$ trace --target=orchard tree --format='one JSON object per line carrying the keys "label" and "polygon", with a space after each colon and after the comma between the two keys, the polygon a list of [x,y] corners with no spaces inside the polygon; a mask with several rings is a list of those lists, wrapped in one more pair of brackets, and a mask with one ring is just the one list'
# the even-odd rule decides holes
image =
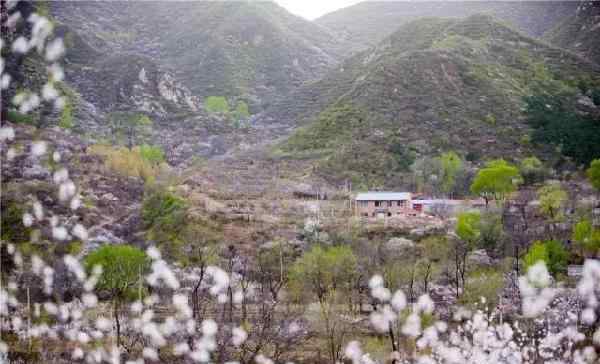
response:
{"label": "orchard tree", "polygon": [[471,191],[485,199],[487,207],[491,199],[498,200],[504,200],[507,194],[514,192],[522,181],[518,168],[502,159],[498,159],[487,163],[485,167],[478,172],[471,186]]}
{"label": "orchard tree", "polygon": [[142,292],[143,278],[148,266],[148,262],[146,254],[140,249],[130,245],[105,245],[89,254],[85,259],[85,267],[88,272],[93,271],[97,265],[102,268],[102,273],[96,287],[99,290],[107,293],[113,307],[113,317],[115,321],[117,340],[117,345],[121,346],[121,327],[119,317],[119,312],[122,304],[128,300],[141,296]]}
{"label": "orchard tree", "polygon": [[480,238],[481,232],[481,213],[473,211],[475,212],[464,212],[458,215],[456,227],[456,234],[459,239],[454,239],[451,245],[451,254],[454,259],[454,264],[456,297],[459,298],[461,285],[464,289],[466,270],[466,263],[468,254],[476,245]]}

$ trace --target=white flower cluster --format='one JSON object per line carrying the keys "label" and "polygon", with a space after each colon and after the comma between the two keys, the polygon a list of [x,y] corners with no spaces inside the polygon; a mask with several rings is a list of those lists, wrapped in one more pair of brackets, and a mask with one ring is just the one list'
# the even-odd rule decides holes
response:
{"label": "white flower cluster", "polygon": [[[52,38],[53,28],[52,22],[45,17],[36,13],[32,13],[27,19],[24,19],[19,11],[13,11],[17,1],[9,1],[7,4],[8,11],[12,13],[8,16],[3,25],[10,29],[15,29],[19,22],[27,21],[31,28],[31,35],[29,39],[24,36],[17,37],[10,45],[10,50],[15,54],[25,54],[31,51],[35,50],[38,54],[42,55],[47,63],[48,82],[41,89],[39,94],[33,91],[19,92],[12,100],[13,104],[18,107],[20,113],[25,114],[39,107],[43,101],[49,102],[53,102],[55,109],[59,110],[63,108],[65,104],[65,99],[54,86],[54,82],[61,82],[64,78],[64,73],[61,66],[58,62],[65,53],[64,41],[60,38]],[[0,89],[4,91],[8,89],[12,80],[10,74],[5,73],[5,60],[0,57]],[[5,47],[4,39],[0,43],[0,50]]]}

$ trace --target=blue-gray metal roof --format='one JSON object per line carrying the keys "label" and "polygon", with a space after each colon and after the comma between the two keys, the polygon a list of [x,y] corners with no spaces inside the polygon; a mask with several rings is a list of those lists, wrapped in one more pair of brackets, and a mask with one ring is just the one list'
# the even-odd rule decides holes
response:
{"label": "blue-gray metal roof", "polygon": [[356,201],[390,201],[407,200],[411,200],[411,192],[368,192],[366,193],[361,193],[357,194]]}

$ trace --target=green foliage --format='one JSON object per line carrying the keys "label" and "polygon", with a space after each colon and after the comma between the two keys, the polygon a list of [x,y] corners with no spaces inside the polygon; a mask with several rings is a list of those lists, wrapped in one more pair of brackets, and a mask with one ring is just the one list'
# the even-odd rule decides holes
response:
{"label": "green foliage", "polygon": [[73,117],[73,106],[70,100],[68,100],[65,104],[61,112],[60,120],[59,121],[59,125],[60,127],[65,129],[69,129],[73,128],[74,124]]}
{"label": "green foliage", "polygon": [[160,189],[159,190],[152,192],[144,198],[142,209],[142,220],[147,228],[160,226],[161,227],[171,230],[177,226],[186,214],[187,207],[184,200],[170,192]]}
{"label": "green foliage", "polygon": [[142,158],[143,159],[152,164],[158,165],[159,164],[165,162],[165,156],[164,152],[160,146],[154,146],[146,144],[142,144],[144,145],[139,146],[139,153]]}
{"label": "green foliage", "polygon": [[596,190],[600,192],[600,158],[594,160],[590,162],[590,166],[587,170],[586,172],[589,180],[592,185]]}
{"label": "green foliage", "polygon": [[193,243],[206,238],[206,231],[196,231],[193,235],[189,230],[191,221],[188,216],[188,207],[184,200],[170,192],[163,189],[158,189],[150,191],[144,199],[142,207],[142,219],[146,232],[146,239],[155,242],[159,247],[165,256],[174,259],[186,261],[189,257],[184,248],[186,242]]}
{"label": "green foliage", "polygon": [[130,245],[105,245],[87,255],[84,261],[87,272],[91,272],[96,265],[102,266],[102,273],[96,286],[99,290],[108,291],[113,299],[120,300],[132,298],[139,289],[139,287],[143,282],[143,277],[148,265],[148,260],[146,254],[138,248]]}
{"label": "green foliage", "polygon": [[544,242],[538,241],[533,244],[523,259],[526,269],[527,269],[539,261],[543,261],[551,274],[556,277],[557,275],[565,272],[569,257],[569,254],[563,245],[559,241],[553,240],[549,240]]}
{"label": "green foliage", "polygon": [[595,256],[595,255],[600,249],[600,229],[595,229],[589,220],[583,219],[576,224],[573,228],[572,238],[576,243],[583,251],[591,256]]}
{"label": "green foliage", "polygon": [[247,103],[242,100],[241,100],[239,101],[238,101],[235,109],[233,112],[233,116],[236,121],[238,121],[246,119],[250,117],[250,114],[249,109]]}
{"label": "green foliage", "polygon": [[[221,113],[225,114],[229,112],[229,104],[227,100],[224,96],[210,96],[206,98],[205,97],[204,106],[207,112],[212,113]],[[239,107],[239,102],[238,105]]]}
{"label": "green foliage", "polygon": [[320,302],[325,302],[332,291],[350,289],[352,284],[353,278],[357,273],[357,259],[349,246],[339,246],[326,248],[316,245],[310,250],[303,254],[292,266],[289,273],[289,279],[291,291],[298,297],[306,297],[306,293],[309,292],[317,297]]}
{"label": "green foliage", "polygon": [[496,251],[501,248],[501,244],[504,238],[504,232],[501,214],[493,213],[483,213],[481,219],[480,228],[479,247],[484,249],[489,252]]}
{"label": "green foliage", "polygon": [[535,129],[531,140],[541,145],[554,145],[560,148],[562,154],[571,158],[579,164],[588,164],[592,159],[600,157],[600,123],[597,116],[577,112],[577,102],[578,96],[576,91],[572,89],[549,89],[539,90],[534,94],[525,98],[527,122]]}
{"label": "green foliage", "polygon": [[561,210],[568,197],[567,193],[562,188],[559,183],[549,183],[537,190],[537,192],[540,203],[539,210],[543,214],[551,220],[557,220],[561,218],[562,214]]}
{"label": "green foliage", "polygon": [[396,170],[404,172],[409,171],[411,166],[415,160],[414,153],[405,146],[405,143],[399,140],[393,140],[389,145],[388,149],[396,165]]}
{"label": "green foliage", "polygon": [[532,156],[521,160],[519,167],[520,172],[523,178],[524,185],[530,185],[541,182],[543,181],[547,173],[544,167],[542,162],[536,157]]}
{"label": "green foliage", "polygon": [[442,191],[448,194],[452,192],[456,184],[456,179],[458,174],[463,167],[463,162],[459,155],[452,151],[444,153],[439,157],[441,168],[441,185]]}
{"label": "green foliage", "polygon": [[525,256],[523,257],[523,261],[526,269],[534,265],[539,261],[542,261],[547,264],[549,260],[549,256],[548,251],[545,244],[541,241],[537,241],[532,244],[529,249]]}
{"label": "green foliage", "polygon": [[501,159],[486,163],[488,164],[478,172],[471,186],[471,191],[476,194],[488,199],[503,200],[507,194],[515,191],[522,178],[517,167]]}
{"label": "green foliage", "polygon": [[18,244],[21,243],[26,243],[30,241],[31,229],[24,226],[23,221],[23,215],[25,211],[17,202],[3,199],[1,205],[0,222],[1,220],[1,239],[4,241]]}
{"label": "green foliage", "polygon": [[481,232],[480,230],[481,226],[481,214],[476,211],[472,212],[464,212],[459,214],[457,219],[456,232],[459,237],[464,241],[473,244],[479,239]]}
{"label": "green foliage", "polygon": [[21,124],[34,125],[35,123],[34,119],[33,118],[30,114],[23,114],[13,109],[9,109],[7,112],[7,119],[12,122],[14,123]]}

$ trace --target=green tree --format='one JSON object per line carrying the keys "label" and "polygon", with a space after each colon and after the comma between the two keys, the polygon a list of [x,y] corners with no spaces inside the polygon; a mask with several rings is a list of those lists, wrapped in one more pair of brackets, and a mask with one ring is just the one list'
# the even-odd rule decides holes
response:
{"label": "green tree", "polygon": [[594,256],[600,249],[600,229],[595,229],[590,221],[586,219],[583,219],[573,226],[572,240],[576,242],[581,251],[581,255],[588,254]]}
{"label": "green tree", "polygon": [[120,309],[123,303],[135,297],[136,293],[141,296],[141,290],[144,274],[148,266],[148,262],[146,254],[140,249],[130,245],[105,245],[87,255],[84,262],[87,271],[92,272],[95,266],[102,266],[102,272],[97,284],[96,289],[106,293],[112,302],[113,310],[113,315],[116,327],[117,345],[121,345]]}
{"label": "green tree", "polygon": [[599,192],[600,192],[600,159],[596,159],[592,161],[591,160],[590,166],[587,170],[587,176],[590,182],[595,189]]}
{"label": "green tree", "polygon": [[127,112],[114,112],[110,114],[110,123],[113,135],[114,138],[118,137],[125,138],[128,149],[132,150],[134,145],[142,135],[148,134],[153,123],[149,117],[141,113]]}
{"label": "green tree", "polygon": [[204,105],[206,110],[210,113],[222,113],[224,114],[229,113],[229,104],[227,100],[224,96],[210,96],[205,99]]}
{"label": "green tree", "polygon": [[531,185],[543,181],[546,175],[546,171],[544,167],[542,162],[537,158],[532,156],[533,157],[524,158],[519,165],[519,169],[523,179],[524,185]]}
{"label": "green tree", "polygon": [[450,195],[453,191],[456,184],[457,176],[463,167],[463,162],[459,155],[452,151],[444,153],[439,157],[441,169],[441,187],[443,192]]}
{"label": "green tree", "polygon": [[522,178],[517,167],[501,159],[486,163],[488,164],[478,172],[471,186],[471,191],[476,194],[484,198],[486,202],[486,208],[490,199],[499,200],[503,200],[507,194],[514,192],[519,184],[522,182]]}
{"label": "green tree", "polygon": [[539,209],[542,214],[546,216],[549,220],[554,221],[559,220],[562,216],[562,208],[568,197],[567,193],[562,188],[559,183],[549,183],[537,190],[537,192],[540,203]]}
{"label": "green tree", "polygon": [[555,240],[549,240],[544,242],[538,241],[531,246],[528,252],[524,257],[524,262],[526,269],[537,263],[539,261],[543,261],[551,274],[556,277],[560,273],[565,272],[568,261],[569,255],[563,244]]}
{"label": "green tree", "polygon": [[459,214],[457,219],[456,232],[459,237],[464,241],[468,243],[473,248],[479,239],[481,234],[481,214],[477,211],[472,212],[464,212]]}

